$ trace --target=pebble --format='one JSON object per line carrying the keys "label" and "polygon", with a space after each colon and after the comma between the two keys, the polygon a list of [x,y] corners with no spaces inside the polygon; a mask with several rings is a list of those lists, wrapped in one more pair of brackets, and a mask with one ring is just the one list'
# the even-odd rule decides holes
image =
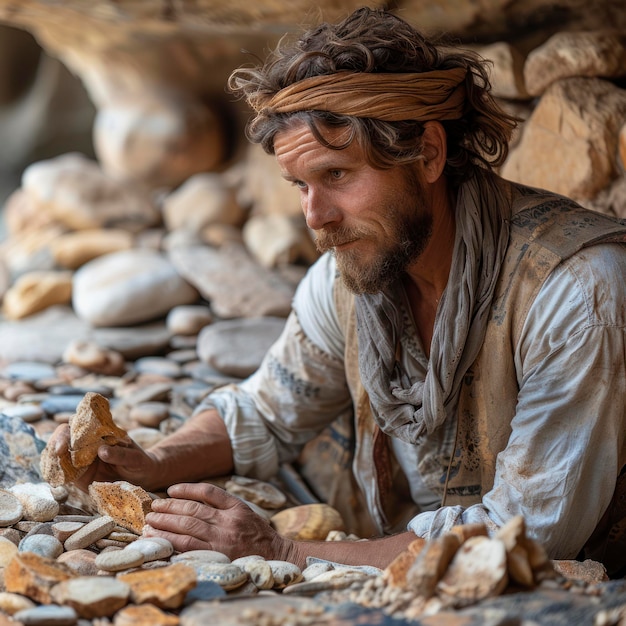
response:
{"label": "pebble", "polygon": [[84,526],[85,522],[69,521],[63,522],[57,522],[53,524],[52,528],[53,534],[59,541],[63,543],[73,534]]}
{"label": "pebble", "polygon": [[24,517],[29,520],[42,522],[52,520],[59,513],[59,503],[55,500],[47,483],[22,483],[10,487],[9,491],[18,498],[22,505]]}
{"label": "pebble", "polygon": [[293,583],[300,582],[303,578],[301,569],[296,565],[287,561],[275,560],[267,560],[273,574],[275,583],[275,588],[282,588]]}
{"label": "pebble", "polygon": [[12,559],[14,555],[18,553],[18,547],[11,541],[3,537],[0,537],[0,568],[6,567]]}
{"label": "pebble", "polygon": [[84,549],[73,549],[75,550],[66,551],[57,558],[57,562],[62,563],[69,567],[75,573],[80,576],[94,576],[98,573],[99,569],[95,564],[96,553],[90,550]]}
{"label": "pebble", "polygon": [[162,402],[143,402],[132,407],[129,414],[130,418],[138,423],[142,426],[154,428],[158,428],[161,422],[168,418],[170,413],[169,408],[169,404]]}
{"label": "pebble", "polygon": [[182,373],[180,365],[173,361],[164,357],[143,357],[138,359],[134,363],[134,367],[135,371],[141,374],[155,374],[169,378],[175,379],[180,377]]}
{"label": "pebble", "polygon": [[200,580],[193,589],[188,592],[185,598],[184,605],[188,606],[197,601],[209,601],[226,596],[226,592],[220,585],[215,582],[207,580]]}
{"label": "pebble", "polygon": [[259,555],[247,555],[233,560],[232,563],[243,569],[251,562],[260,560],[265,561],[265,558]]}
{"label": "pebble", "polygon": [[134,442],[138,444],[142,449],[147,449],[155,445],[165,438],[165,434],[154,428],[144,427],[129,429],[128,434]]}
{"label": "pebble", "polygon": [[114,519],[108,516],[102,516],[95,519],[87,524],[82,528],[77,531],[66,540],[64,544],[65,550],[83,549],[108,535],[117,525]]}
{"label": "pebble", "polygon": [[28,598],[20,594],[8,592],[0,592],[0,610],[10,615],[12,615],[18,611],[33,608],[37,605]]}
{"label": "pebble", "polygon": [[143,565],[145,558],[143,552],[128,547],[123,549],[106,551],[101,552],[95,559],[95,565],[100,569],[105,571],[114,572],[125,570]]}
{"label": "pebble", "polygon": [[310,581],[322,574],[333,569],[332,563],[326,562],[316,562],[307,566],[302,572],[304,582],[305,581]]}
{"label": "pebble", "polygon": [[267,561],[259,559],[260,560],[252,560],[243,566],[244,571],[248,573],[250,579],[255,586],[259,589],[272,589],[275,585],[275,581],[271,565]]}
{"label": "pebble", "polygon": [[11,526],[21,520],[23,515],[23,508],[20,500],[15,495],[8,491],[0,489],[0,527],[4,527]]}
{"label": "pebble", "polygon": [[220,563],[227,564],[231,563],[231,559],[226,555],[220,552],[211,550],[190,550],[192,551],[183,552],[172,556],[171,561],[172,563],[181,562],[192,564],[191,561],[196,561],[204,563]]}
{"label": "pebble", "polygon": [[33,552],[41,556],[55,559],[62,554],[64,550],[63,545],[56,537],[45,534],[35,534],[24,537],[21,541],[18,548],[20,552]]}
{"label": "pebble", "polygon": [[131,549],[141,553],[144,557],[144,561],[153,561],[166,559],[172,555],[174,551],[172,544],[167,539],[155,537],[153,538],[141,538],[135,541],[123,550],[131,550]]}
{"label": "pebble", "polygon": [[208,562],[196,561],[193,560],[185,562],[195,569],[198,581],[208,581],[217,583],[226,591],[234,589],[244,584],[248,579],[248,574],[241,568],[230,563]]}
{"label": "pebble", "polygon": [[[35,390],[30,384],[23,381],[18,381],[6,387],[3,392],[3,396],[8,400],[14,402],[18,401],[21,397],[29,394],[33,394]],[[11,414],[3,411],[7,415]]]}
{"label": "pebble", "polygon": [[128,573],[118,574],[117,578],[130,585],[131,589],[131,600],[136,604],[148,602],[164,609],[170,608],[175,609],[181,606],[187,593],[197,585],[197,577],[193,567],[180,563],[154,569],[141,569]]}
{"label": "pebble", "polygon": [[17,417],[28,423],[34,423],[41,419],[45,416],[45,412],[39,405],[31,404],[19,404],[17,405],[3,408],[2,413],[9,416]]}
{"label": "pebble", "polygon": [[0,537],[7,539],[13,543],[17,546],[19,543],[22,537],[21,533],[15,528],[2,528],[0,531]]}
{"label": "pebble", "polygon": [[43,378],[51,378],[55,376],[55,371],[53,366],[40,362],[32,361],[16,361],[5,366],[2,371],[2,377],[14,380],[19,380],[33,382]]}
{"label": "pebble", "polygon": [[52,605],[42,605],[32,608],[25,609],[19,611],[13,615],[15,621],[26,626],[72,626],[77,623],[78,616],[75,610],[71,607]]}
{"label": "pebble", "polygon": [[115,614],[114,626],[178,626],[180,621],[177,616],[163,612],[162,610],[151,604],[144,604],[140,605],[133,605],[123,608]]}
{"label": "pebble", "polygon": [[42,409],[49,415],[54,415],[58,413],[66,413],[68,412],[75,413],[78,405],[85,395],[76,394],[71,395],[49,395],[41,404]]}
{"label": "pebble", "polygon": [[138,535],[128,530],[122,528],[118,526],[116,530],[112,531],[108,537],[110,539],[118,542],[124,544],[129,544],[137,540]]}
{"label": "pebble", "polygon": [[59,604],[71,607],[77,612],[79,616],[88,619],[110,616],[127,604],[130,594],[130,586],[114,577],[106,576],[93,576],[91,577],[79,577],[63,581],[54,586],[51,591],[52,598]]}
{"label": "pebble", "polygon": [[169,331],[176,335],[197,335],[202,328],[212,323],[213,316],[209,307],[200,305],[181,305],[171,309],[166,318],[166,325]]}

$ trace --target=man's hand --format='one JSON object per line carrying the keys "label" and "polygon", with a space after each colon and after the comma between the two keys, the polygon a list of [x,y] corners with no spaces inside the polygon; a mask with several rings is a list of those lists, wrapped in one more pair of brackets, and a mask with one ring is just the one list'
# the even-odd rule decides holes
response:
{"label": "man's hand", "polygon": [[269,560],[284,560],[305,568],[307,555],[351,565],[373,565],[383,569],[416,538],[415,533],[409,532],[369,541],[295,541],[278,534],[266,520],[251,510],[244,502],[213,485],[202,483],[198,484],[177,484],[168,489],[169,499],[160,499],[152,501],[152,512],[147,514],[144,535],[164,537],[170,541],[176,550],[181,552],[200,549],[208,549],[224,553],[232,559],[253,554],[262,556]]}
{"label": "man's hand", "polygon": [[250,509],[244,502],[215,486],[206,483],[192,484],[187,483],[174,485],[167,490],[170,498],[154,500],[152,504],[152,512],[146,516],[147,527],[143,535],[164,537],[170,541],[176,550],[181,552],[202,549],[214,550],[225,554],[232,559],[252,554],[257,554],[269,559],[287,560],[293,542],[277,533],[266,520]]}
{"label": "man's hand", "polygon": [[[109,481],[124,480],[147,489],[155,488],[154,479],[157,473],[157,462],[153,455],[144,450],[129,437],[115,446],[103,445],[99,447],[97,457],[87,470],[74,484],[86,492],[90,483],[94,481]],[[68,424],[61,424],[55,432],[55,452],[60,456],[66,453],[70,446],[70,430]]]}

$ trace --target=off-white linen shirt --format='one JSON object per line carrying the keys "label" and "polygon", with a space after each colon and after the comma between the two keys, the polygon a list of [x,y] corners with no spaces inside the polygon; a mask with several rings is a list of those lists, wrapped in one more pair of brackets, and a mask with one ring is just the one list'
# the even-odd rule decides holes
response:
{"label": "off-white linen shirt", "polygon": [[[418,473],[414,446],[393,439],[393,451],[411,486],[412,497],[422,511],[410,521],[407,528],[428,540],[458,524],[481,522],[493,531],[522,509],[530,532],[544,544],[552,558],[574,558],[598,522],[597,502],[609,502],[615,485],[615,468],[623,466],[626,460],[617,458],[625,433],[623,400],[616,402],[610,393],[597,393],[594,381],[605,376],[626,378],[626,281],[614,277],[626,275],[626,255],[617,243],[588,247],[559,265],[545,283],[530,310],[519,344],[515,348],[515,361],[520,391],[509,444],[498,456],[494,485],[480,503],[469,507],[439,506],[438,496],[425,488]],[[344,341],[333,302],[335,259],[327,253],[314,264],[299,285],[283,334],[267,355],[258,371],[239,385],[230,385],[213,392],[196,411],[212,406],[222,415],[232,443],[236,473],[267,479],[276,473],[281,462],[295,460],[302,446],[339,415],[352,409],[344,372]],[[532,470],[525,484],[507,480],[507,468],[519,467],[522,462]],[[426,360],[417,333],[410,327],[401,340],[404,348],[417,351]],[[315,359],[316,386],[298,378],[299,367],[311,367],[305,359]],[[288,344],[291,363],[280,363]],[[564,475],[555,481],[550,468]],[[542,402],[542,412],[532,409]],[[362,489],[369,489],[356,475]],[[584,419],[598,414],[602,419]]]}

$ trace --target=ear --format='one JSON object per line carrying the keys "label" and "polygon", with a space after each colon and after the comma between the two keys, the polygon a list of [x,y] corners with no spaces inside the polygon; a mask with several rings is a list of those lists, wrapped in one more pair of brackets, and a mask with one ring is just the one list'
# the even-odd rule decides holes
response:
{"label": "ear", "polygon": [[424,161],[422,161],[423,167],[423,173],[427,182],[432,183],[436,182],[442,174],[445,166],[447,155],[447,135],[441,123],[436,121],[429,121],[424,124],[424,131],[422,136]]}

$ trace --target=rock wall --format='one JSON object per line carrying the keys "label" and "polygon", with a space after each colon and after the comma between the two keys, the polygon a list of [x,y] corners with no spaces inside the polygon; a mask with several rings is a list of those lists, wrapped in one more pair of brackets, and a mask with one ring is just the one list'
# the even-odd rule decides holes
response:
{"label": "rock wall", "polygon": [[[262,57],[281,35],[322,19],[336,20],[364,3],[360,0],[279,3],[270,0],[254,3],[209,1],[179,2],[0,0],[0,22],[30,32],[44,50],[40,64],[56,58],[81,81],[94,115],[86,117],[93,152],[78,146],[76,155],[62,151],[45,160],[21,146],[25,170],[5,204],[6,239],[0,247],[0,295],[4,295],[3,314],[10,320],[22,319],[56,304],[72,305],[85,322],[96,326],[146,322],[166,314],[167,304],[154,307],[155,300],[171,293],[171,307],[200,298],[209,302],[224,318],[277,313],[243,296],[218,303],[225,293],[201,266],[238,268],[231,276],[248,277],[276,289],[272,301],[280,315],[304,268],[317,257],[302,217],[296,192],[281,180],[273,159],[245,141],[242,130],[249,112],[224,91],[228,74],[255,55]],[[583,1],[440,0],[428,3],[408,0],[388,4],[377,0],[366,4],[390,9],[431,34],[446,32],[462,45],[474,47],[491,62],[494,91],[504,107],[523,120],[502,173],[508,178],[568,195],[590,208],[626,218],[626,19],[621,2],[606,0],[590,5]],[[125,255],[124,261],[159,266],[160,259],[146,260],[146,249],[174,265],[182,286],[164,268],[154,272],[153,293],[129,300],[133,284],[120,262],[112,262],[102,270],[91,269],[100,256]],[[37,58],[31,55],[31,84],[13,86],[14,99],[4,98],[5,107],[22,102],[25,93],[37,103]],[[139,311],[110,306],[121,298]],[[98,271],[119,278],[101,282]],[[109,290],[106,295],[96,291],[98,284]]]}

